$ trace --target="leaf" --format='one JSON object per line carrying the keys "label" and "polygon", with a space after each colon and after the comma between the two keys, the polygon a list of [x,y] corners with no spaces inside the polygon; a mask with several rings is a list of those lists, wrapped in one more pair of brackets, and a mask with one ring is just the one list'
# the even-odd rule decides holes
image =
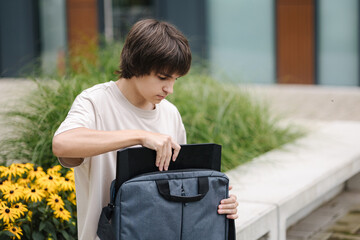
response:
{"label": "leaf", "polygon": [[[14,237],[15,235],[9,231],[5,230],[3,231],[1,231],[0,234],[0,239],[4,239],[4,235],[8,237]],[[7,237],[6,239],[8,239]]]}
{"label": "leaf", "polygon": [[43,230],[45,231],[49,234],[51,234],[51,237],[55,240],[57,240],[56,231],[56,229],[52,223],[48,222],[46,222],[46,228]]}
{"label": "leaf", "polygon": [[45,228],[44,230],[50,233],[55,232],[56,228],[54,226],[51,222],[43,222],[40,224],[44,223],[46,227]]}
{"label": "leaf", "polygon": [[39,207],[37,210],[42,213],[45,214],[45,208],[43,207]]}
{"label": "leaf", "polygon": [[40,232],[46,227],[47,223],[48,222],[40,222],[39,226],[39,230]]}
{"label": "leaf", "polygon": [[44,240],[45,238],[46,237],[39,232],[33,232],[32,235],[32,239],[40,240]]}
{"label": "leaf", "polygon": [[64,230],[62,230],[61,233],[66,240],[72,240],[73,238]]}
{"label": "leaf", "polygon": [[52,218],[54,225],[58,228],[60,224],[59,220],[55,218]]}
{"label": "leaf", "polygon": [[30,226],[26,224],[27,225],[22,225],[21,227],[24,232],[24,235],[27,236],[31,236],[31,231]]}

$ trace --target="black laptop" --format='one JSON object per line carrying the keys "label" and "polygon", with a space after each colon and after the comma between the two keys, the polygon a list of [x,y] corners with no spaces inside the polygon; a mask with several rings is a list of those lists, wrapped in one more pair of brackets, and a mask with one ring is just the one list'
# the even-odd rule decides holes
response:
{"label": "black laptop", "polygon": [[[156,151],[143,147],[135,147],[131,148],[128,148],[117,151],[117,158],[116,181],[115,186],[116,192],[124,182],[138,175],[146,173],[158,171],[158,169],[155,165],[156,155]],[[206,143],[202,144],[187,144],[181,145],[181,149],[175,162],[171,161],[169,166],[169,170],[190,169],[188,168],[203,169],[209,169],[219,171],[221,170],[221,145],[210,143]]]}

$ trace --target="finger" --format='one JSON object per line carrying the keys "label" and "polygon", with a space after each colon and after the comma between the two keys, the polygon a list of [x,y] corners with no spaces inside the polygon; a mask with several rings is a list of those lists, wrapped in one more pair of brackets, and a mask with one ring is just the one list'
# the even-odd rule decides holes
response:
{"label": "finger", "polygon": [[227,204],[236,202],[237,198],[235,195],[230,195],[230,197],[226,199],[221,200],[221,202],[219,203],[223,204]]}
{"label": "finger", "polygon": [[159,166],[158,167],[159,171],[162,171],[163,169],[164,164],[163,159],[163,157],[160,158]]}
{"label": "finger", "polygon": [[222,204],[218,206],[220,210],[221,209],[232,209],[237,208],[238,204],[236,201],[235,203],[227,204]]}
{"label": "finger", "polygon": [[218,213],[220,214],[224,214],[231,215],[237,214],[237,209],[235,208],[231,209],[218,209]]}
{"label": "finger", "polygon": [[181,149],[181,146],[178,144],[174,142],[172,142],[172,148],[174,149],[173,154],[172,161],[175,161],[178,156]]}
{"label": "finger", "polygon": [[156,162],[155,163],[156,167],[160,167],[160,164],[162,152],[160,148],[158,151],[157,149],[156,156]]}
{"label": "finger", "polygon": [[162,147],[162,154],[160,158],[159,171],[163,171],[164,170],[164,166],[165,164],[167,151],[166,150],[166,145],[165,143]]}
{"label": "finger", "polygon": [[233,189],[233,186],[229,186],[229,191]]}
{"label": "finger", "polygon": [[225,216],[229,219],[237,219],[238,218],[238,214],[233,214]]}
{"label": "finger", "polygon": [[167,154],[165,160],[164,170],[166,170],[167,172],[170,163],[172,152],[171,142],[170,141],[167,145],[167,149],[166,150]]}

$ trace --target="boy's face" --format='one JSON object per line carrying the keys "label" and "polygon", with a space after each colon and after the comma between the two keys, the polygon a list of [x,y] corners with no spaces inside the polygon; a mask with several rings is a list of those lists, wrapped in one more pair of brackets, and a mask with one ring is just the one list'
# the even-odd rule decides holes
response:
{"label": "boy's face", "polygon": [[139,77],[136,77],[133,82],[135,86],[137,94],[136,93],[137,102],[139,104],[141,105],[137,106],[145,109],[153,109],[154,105],[159,103],[169,95],[173,93],[173,89],[176,79],[181,76],[175,74],[171,75],[164,73],[154,73],[153,73]]}

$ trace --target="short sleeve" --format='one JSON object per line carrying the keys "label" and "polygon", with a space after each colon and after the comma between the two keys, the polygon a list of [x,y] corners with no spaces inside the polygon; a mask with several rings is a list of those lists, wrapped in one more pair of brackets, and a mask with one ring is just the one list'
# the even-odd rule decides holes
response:
{"label": "short sleeve", "polygon": [[76,128],[83,127],[91,129],[95,129],[96,125],[96,114],[95,107],[93,103],[89,97],[88,98],[84,92],[79,95],[75,99],[69,112],[67,116],[58,129],[54,135],[57,135],[63,132]]}
{"label": "short sleeve", "polygon": [[185,144],[187,143],[186,134],[185,128],[183,123],[181,121],[181,126],[177,129],[179,129],[178,132],[178,144]]}
{"label": "short sleeve", "polygon": [[182,121],[182,118],[178,110],[176,108],[176,119],[177,117],[176,124],[176,131],[177,143],[180,144],[185,144],[187,143],[186,132],[185,127]]}

